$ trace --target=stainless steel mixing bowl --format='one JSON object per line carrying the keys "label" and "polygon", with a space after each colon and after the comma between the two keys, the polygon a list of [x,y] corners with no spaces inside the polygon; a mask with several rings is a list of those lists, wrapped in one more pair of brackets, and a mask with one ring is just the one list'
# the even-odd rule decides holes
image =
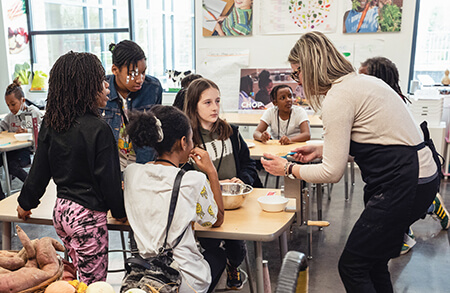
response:
{"label": "stainless steel mixing bowl", "polygon": [[237,183],[220,183],[224,205],[224,209],[228,210],[235,209],[239,208],[243,203],[245,199],[246,195],[253,191],[253,188],[249,185]]}

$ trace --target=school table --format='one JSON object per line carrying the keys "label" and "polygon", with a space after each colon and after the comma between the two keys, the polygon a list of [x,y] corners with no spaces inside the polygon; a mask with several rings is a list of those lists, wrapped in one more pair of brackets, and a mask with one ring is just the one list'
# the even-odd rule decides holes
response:
{"label": "school table", "polygon": [[9,171],[7,161],[7,152],[29,147],[33,146],[31,141],[18,141],[14,136],[15,133],[11,132],[4,131],[0,133],[0,151],[2,154],[3,166],[5,171],[6,183],[6,195],[9,196],[11,192],[11,183],[9,179]]}
{"label": "school table", "polygon": [[[263,114],[262,112],[256,113],[244,113],[228,112],[219,114],[221,118],[226,120],[228,123],[245,126],[256,126],[258,125]],[[311,128],[322,128],[323,126],[322,120],[320,119],[318,115],[308,115],[308,120],[309,118]]]}
{"label": "school table", "polygon": [[[289,212],[270,213],[262,211],[257,201],[258,197],[266,195],[268,191],[274,191],[279,195],[281,190],[267,189],[254,189],[246,198],[241,208],[234,210],[225,210],[225,220],[221,227],[213,228],[206,228],[196,225],[195,228],[197,236],[202,237],[225,239],[247,240],[255,242],[257,285],[258,292],[264,292],[262,259],[263,261],[262,246],[262,242],[280,239],[281,251],[282,257],[287,251],[287,232],[294,220],[295,213]],[[7,250],[11,249],[11,222],[47,225],[53,225],[52,220],[53,209],[56,197],[56,187],[52,180],[48,186],[39,206],[32,210],[31,218],[26,221],[18,219],[16,210],[19,193],[16,193],[0,201],[0,219],[3,223],[2,240],[2,249]],[[123,231],[129,229],[128,223],[121,223],[108,215],[108,229]]]}
{"label": "school table", "polygon": [[[321,229],[329,225],[330,222],[322,221],[322,184],[316,184],[317,198],[317,221],[312,221],[310,197],[313,193],[312,184],[307,183],[308,192],[304,194],[301,182],[298,180],[293,180],[285,177],[285,189],[287,189],[287,185],[292,186],[290,195],[286,193],[286,197],[292,197],[296,199],[295,210],[297,214],[297,223],[300,225],[306,224],[307,226],[308,259],[312,259],[312,230],[311,226],[317,226]],[[265,143],[250,139],[244,139],[249,147],[250,155],[253,159],[259,160],[264,155],[262,154],[267,153],[279,156],[285,156],[294,149],[308,144],[304,142],[293,143],[288,145],[281,145],[278,140],[269,140]]]}

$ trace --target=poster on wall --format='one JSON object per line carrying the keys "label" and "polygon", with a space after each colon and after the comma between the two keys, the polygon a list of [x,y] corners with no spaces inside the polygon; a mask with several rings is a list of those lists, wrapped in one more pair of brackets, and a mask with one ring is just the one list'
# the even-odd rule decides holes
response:
{"label": "poster on wall", "polygon": [[262,34],[294,34],[303,33],[315,30],[325,33],[331,33],[336,31],[338,12],[338,0],[308,0],[304,1],[294,0],[265,0],[260,2],[260,29]]}
{"label": "poster on wall", "polygon": [[303,106],[306,109],[310,109],[303,92],[303,88],[291,78],[291,68],[243,68],[241,72],[238,110],[259,110],[274,107],[270,97],[270,93],[275,86],[282,85],[288,85],[292,91],[295,105]]}
{"label": "poster on wall", "polygon": [[219,48],[217,49],[199,49],[198,54],[198,60],[199,60],[196,72],[204,77],[213,81],[219,86],[221,97],[221,111],[225,112],[236,111],[238,107],[239,79],[239,73],[241,68],[249,66],[249,49],[239,49]]}
{"label": "poster on wall", "polygon": [[359,0],[346,1],[347,7],[343,17],[343,33],[366,33],[389,32],[398,32],[401,30],[402,12],[403,0],[375,0],[373,1]]}
{"label": "poster on wall", "polygon": [[8,71],[10,74],[12,79],[18,76],[24,90],[30,87],[31,82],[30,77],[31,73],[30,62],[29,39],[25,4],[23,0],[12,0],[10,1],[2,1],[2,10],[5,12],[3,17],[5,26],[8,30]]}
{"label": "poster on wall", "polygon": [[253,9],[252,4],[253,0],[241,0],[237,1],[233,0],[202,0],[203,20],[203,36],[244,36],[252,34],[252,27]]}

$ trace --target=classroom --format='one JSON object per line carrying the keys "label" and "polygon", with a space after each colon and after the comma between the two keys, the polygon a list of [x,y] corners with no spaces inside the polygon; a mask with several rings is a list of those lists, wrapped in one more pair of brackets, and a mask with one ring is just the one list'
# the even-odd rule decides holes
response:
{"label": "classroom", "polygon": [[450,21],[446,14],[450,7],[449,1],[393,0],[259,0],[9,0],[0,2],[0,88],[6,92],[0,102],[0,246],[0,292],[105,292],[109,293],[178,292],[388,292],[448,292],[449,246],[450,160],[448,145],[450,141]]}

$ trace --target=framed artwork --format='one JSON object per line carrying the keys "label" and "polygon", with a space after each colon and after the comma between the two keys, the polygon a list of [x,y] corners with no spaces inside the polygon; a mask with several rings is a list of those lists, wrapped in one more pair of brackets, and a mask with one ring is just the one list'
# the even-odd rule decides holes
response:
{"label": "framed artwork", "polygon": [[253,0],[202,0],[203,16],[203,36],[244,36],[252,34],[253,14]]}
{"label": "framed artwork", "polygon": [[402,12],[403,0],[376,0],[372,1],[360,0],[346,0],[347,2],[348,10],[344,13],[343,20],[343,33],[367,33],[390,32],[398,32],[401,30]]}

